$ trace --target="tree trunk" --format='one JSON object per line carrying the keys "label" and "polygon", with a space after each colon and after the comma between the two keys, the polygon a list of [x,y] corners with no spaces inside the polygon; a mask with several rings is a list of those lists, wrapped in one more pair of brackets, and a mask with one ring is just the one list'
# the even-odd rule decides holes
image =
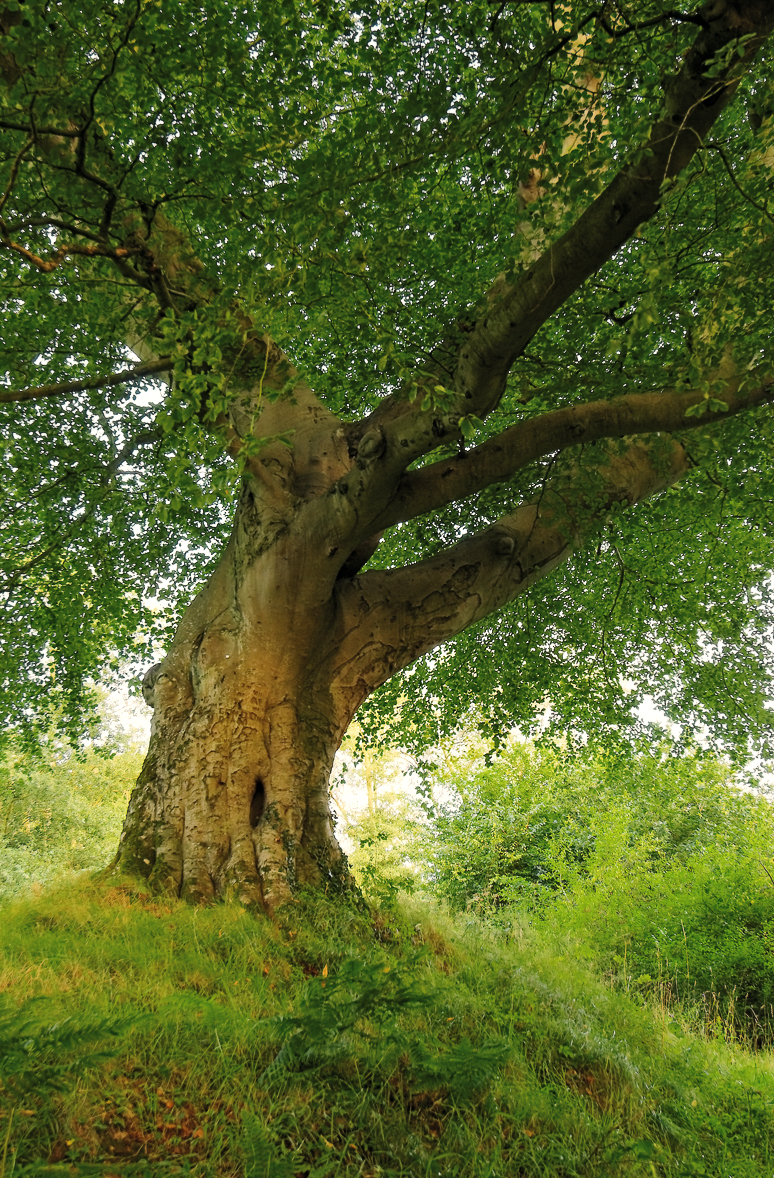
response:
{"label": "tree trunk", "polygon": [[144,693],[155,709],[149,754],[131,800],[114,869],[148,878],[152,886],[200,903],[231,893],[244,903],[275,911],[305,885],[342,892],[354,886],[334,834],[328,784],[335,754],[351,720],[363,700],[397,670],[506,603],[555,570],[597,529],[612,504],[632,504],[676,482],[689,467],[683,446],[663,439],[651,449],[635,444],[600,468],[592,507],[566,502],[559,485],[546,489],[539,504],[524,505],[494,525],[430,559],[399,569],[348,575],[359,538],[356,530],[344,547],[328,542],[349,510],[351,478],[329,481],[345,462],[326,444],[327,474],[311,489],[300,436],[294,487],[303,486],[308,494],[273,502],[255,473],[246,477],[230,541],[215,572],[184,615],[168,656],[145,676]]}
{"label": "tree trunk", "polygon": [[273,911],[304,885],[340,891],[353,887],[346,861],[335,837],[328,792],[333,759],[352,716],[352,693],[344,698],[332,690],[328,639],[333,621],[329,577],[315,576],[314,544],[305,544],[290,525],[272,538],[248,477],[238,507],[232,536],[216,571],[183,616],[169,655],[146,674],[142,691],[155,710],[149,752],[129,806],[115,867],[119,871],[146,877],[154,888],[200,903],[229,893],[245,903]]}

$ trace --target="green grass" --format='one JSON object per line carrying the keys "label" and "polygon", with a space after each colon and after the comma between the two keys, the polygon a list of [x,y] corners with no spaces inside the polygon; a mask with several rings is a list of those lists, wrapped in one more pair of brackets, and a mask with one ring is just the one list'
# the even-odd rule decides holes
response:
{"label": "green grass", "polygon": [[664,1017],[640,997],[613,990],[529,932],[519,943],[475,924],[446,917],[425,900],[407,902],[391,916],[370,916],[315,898],[296,906],[291,922],[272,924],[228,903],[197,910],[120,887],[79,884],[0,908],[0,1178],[29,1174],[178,1175],[253,1178],[399,1178],[498,1178],[707,1175],[753,1178],[774,1174],[774,1073],[769,1055],[692,1035],[671,1012]]}

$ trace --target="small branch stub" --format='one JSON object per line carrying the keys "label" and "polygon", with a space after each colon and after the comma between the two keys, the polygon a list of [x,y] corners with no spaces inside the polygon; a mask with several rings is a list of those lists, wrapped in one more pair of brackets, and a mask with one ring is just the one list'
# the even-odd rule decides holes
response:
{"label": "small branch stub", "polygon": [[161,663],[155,663],[144,674],[141,687],[144,701],[151,708],[155,708],[155,684],[161,667]]}

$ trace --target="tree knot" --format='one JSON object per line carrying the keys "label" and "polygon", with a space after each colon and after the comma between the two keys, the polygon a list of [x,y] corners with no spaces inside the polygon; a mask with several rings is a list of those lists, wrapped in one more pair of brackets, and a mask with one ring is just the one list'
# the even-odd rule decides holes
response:
{"label": "tree knot", "polygon": [[384,434],[381,428],[377,427],[366,431],[359,443],[357,449],[357,458],[359,462],[364,463],[375,459],[381,456],[385,448],[385,439]]}
{"label": "tree knot", "polygon": [[141,686],[143,698],[147,705],[153,708],[155,705],[155,685],[162,666],[160,662],[151,666],[145,673],[143,677]]}

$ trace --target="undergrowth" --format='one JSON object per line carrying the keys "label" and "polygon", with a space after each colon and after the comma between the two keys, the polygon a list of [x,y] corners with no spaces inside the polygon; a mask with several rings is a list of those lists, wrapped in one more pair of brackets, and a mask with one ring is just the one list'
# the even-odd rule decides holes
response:
{"label": "undergrowth", "polygon": [[284,924],[257,919],[231,903],[200,910],[119,887],[107,889],[81,885],[3,907],[0,925],[0,1051],[0,1178],[29,1175],[180,1175],[225,1178],[443,1178],[576,1178],[703,1175],[754,1178],[774,1173],[774,1080],[769,1056],[695,1036],[636,996],[614,991],[531,934],[519,944],[465,918],[451,919],[418,899],[371,919],[323,899],[306,899]]}
{"label": "undergrowth", "polygon": [[[739,788],[752,783],[709,754],[679,755],[670,745],[629,756],[574,756],[555,749],[538,750],[514,739],[491,766],[477,766],[467,748],[447,775],[446,802],[437,805],[422,828],[393,833],[393,857],[428,863],[428,887],[455,912],[473,913],[504,930],[530,929],[543,940],[551,939],[624,992],[637,992],[706,1036],[734,1039],[754,1049],[774,1045],[774,864],[772,860],[774,808],[766,795]],[[350,823],[349,837],[357,839],[358,828]],[[367,893],[370,881],[361,873]]]}
{"label": "undergrowth", "polygon": [[78,756],[51,742],[34,754],[7,748],[0,760],[0,902],[60,880],[66,873],[99,869],[114,856],[129,796],[142,764],[140,753],[126,748],[112,756],[102,755],[92,747]]}

